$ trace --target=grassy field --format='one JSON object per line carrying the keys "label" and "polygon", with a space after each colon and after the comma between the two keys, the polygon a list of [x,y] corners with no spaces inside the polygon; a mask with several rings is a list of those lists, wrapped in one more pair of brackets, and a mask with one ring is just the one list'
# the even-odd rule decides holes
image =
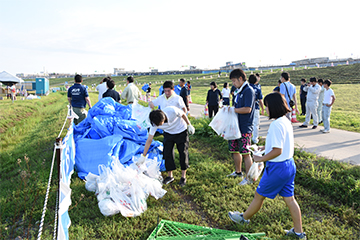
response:
{"label": "grassy field", "polygon": [[[70,239],[146,239],[156,226],[158,218],[210,227],[245,232],[265,232],[267,237],[275,239],[285,239],[283,230],[292,228],[290,213],[281,199],[266,200],[263,207],[248,226],[235,225],[227,216],[227,212],[235,210],[244,211],[252,200],[257,184],[241,187],[237,185],[240,180],[224,177],[233,171],[233,162],[227,150],[227,143],[210,129],[208,119],[190,119],[196,129],[196,135],[190,137],[190,167],[188,171],[188,184],[183,189],[176,186],[180,176],[180,169],[174,172],[176,181],[172,184],[163,187],[169,192],[161,199],[148,198],[148,210],[138,218],[124,218],[120,214],[110,217],[105,217],[100,213],[95,195],[85,189],[84,182],[73,175],[72,180],[72,203],[69,212],[72,223],[69,231]],[[7,100],[1,102],[0,111],[0,239],[13,239],[19,236],[33,239],[37,234],[43,206],[54,143],[66,115],[66,94],[58,92],[37,100],[25,101],[17,101],[13,104]],[[302,210],[304,227],[309,239],[360,239],[360,167],[353,166],[320,158],[297,149],[294,157],[298,170],[296,180],[295,195]],[[53,179],[45,221],[43,239],[51,239],[54,222],[54,209],[56,192],[56,183]],[[94,104],[97,99],[97,93],[89,93]]]}

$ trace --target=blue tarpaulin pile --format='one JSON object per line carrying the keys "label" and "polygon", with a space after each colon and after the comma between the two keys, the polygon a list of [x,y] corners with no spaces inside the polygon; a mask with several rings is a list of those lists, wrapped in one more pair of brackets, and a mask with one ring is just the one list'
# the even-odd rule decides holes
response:
{"label": "blue tarpaulin pile", "polygon": [[[80,124],[74,126],[74,138],[76,149],[75,160],[76,170],[80,178],[84,179],[90,172],[99,176],[98,166],[102,164],[110,168],[113,159],[118,159],[122,164],[126,166],[133,163],[133,157],[138,158],[143,152],[145,143],[148,136],[147,130],[140,127],[132,117],[132,108],[130,104],[126,106],[116,102],[111,97],[107,97],[102,99],[89,110],[87,118],[83,120]],[[148,158],[152,159],[156,158],[160,166],[160,171],[165,171],[164,162],[162,158],[162,143],[157,141],[153,141],[148,152]]]}

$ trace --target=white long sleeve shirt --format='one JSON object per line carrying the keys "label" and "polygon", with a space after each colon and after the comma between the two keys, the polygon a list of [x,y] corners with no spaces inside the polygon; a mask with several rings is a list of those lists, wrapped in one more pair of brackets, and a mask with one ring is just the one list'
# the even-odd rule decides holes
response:
{"label": "white long sleeve shirt", "polygon": [[320,85],[316,84],[316,85],[313,86],[313,85],[307,87],[307,102],[317,102],[318,100],[321,89]]}

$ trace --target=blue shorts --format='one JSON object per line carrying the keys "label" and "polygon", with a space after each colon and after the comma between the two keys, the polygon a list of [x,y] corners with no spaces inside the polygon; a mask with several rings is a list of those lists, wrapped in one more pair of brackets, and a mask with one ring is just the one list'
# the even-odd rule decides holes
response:
{"label": "blue shorts", "polygon": [[283,197],[289,197],[294,196],[294,181],[296,173],[296,166],[294,162],[293,158],[292,158],[282,162],[266,162],[266,166],[264,170],[264,173],[260,181],[256,191],[262,196],[272,199],[274,199],[278,194]]}

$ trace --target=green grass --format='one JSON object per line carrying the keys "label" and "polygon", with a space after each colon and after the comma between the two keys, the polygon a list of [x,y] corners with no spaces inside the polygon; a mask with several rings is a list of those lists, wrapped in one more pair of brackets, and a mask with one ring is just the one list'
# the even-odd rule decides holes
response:
{"label": "green grass", "polygon": [[[250,225],[242,226],[233,224],[226,212],[236,210],[244,212],[252,200],[257,184],[241,187],[237,185],[240,180],[224,177],[234,170],[233,161],[227,150],[227,142],[215,135],[209,126],[209,119],[190,119],[196,129],[196,135],[190,137],[190,167],[188,171],[188,183],[184,189],[177,186],[180,176],[180,169],[173,172],[177,181],[163,187],[169,192],[161,199],[148,198],[148,210],[138,218],[124,218],[119,214],[106,218],[100,213],[94,193],[86,191],[84,184],[74,173],[72,180],[72,203],[69,212],[72,223],[69,230],[70,239],[146,239],[156,226],[158,218],[210,227],[245,232],[266,232],[266,236],[275,239],[285,239],[283,230],[292,228],[290,213],[282,199],[266,200],[262,209],[254,216]],[[60,130],[65,117],[67,101],[65,93],[54,93],[39,100],[17,101],[13,104],[9,101],[3,101],[0,107],[0,150],[0,233],[1,239],[13,239],[18,236],[27,237],[36,237],[41,216],[54,142]],[[294,156],[298,170],[296,179],[295,196],[302,210],[304,229],[307,233],[309,239],[360,239],[360,167],[323,159],[297,149]],[[43,239],[52,239],[56,183],[54,178],[51,187],[44,228]],[[94,104],[97,98],[97,93],[90,93],[91,98]],[[155,139],[163,140],[161,136]]]}

